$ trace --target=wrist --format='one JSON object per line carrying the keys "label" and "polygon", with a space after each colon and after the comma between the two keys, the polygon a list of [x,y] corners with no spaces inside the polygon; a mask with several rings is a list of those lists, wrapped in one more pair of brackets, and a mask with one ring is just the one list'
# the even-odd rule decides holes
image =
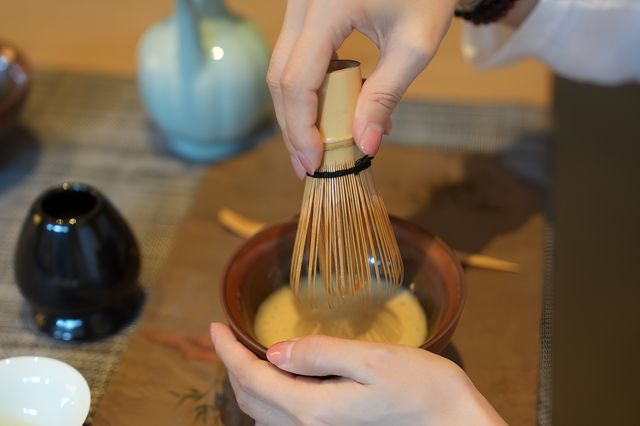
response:
{"label": "wrist", "polygon": [[489,426],[506,425],[506,423],[487,400],[477,389],[466,374],[464,378],[467,383],[464,387],[463,395],[462,397],[466,402],[466,410],[461,410],[463,413],[458,412],[457,415],[461,415],[460,420],[473,418],[477,421],[476,425],[485,425]]}
{"label": "wrist", "polygon": [[448,400],[453,401],[449,410],[444,410],[441,417],[435,420],[434,424],[440,425],[463,424],[468,424],[470,419],[474,419],[474,425],[489,426],[506,425],[506,423],[488,401],[478,390],[464,371],[456,365],[455,367],[456,371],[450,378],[453,385],[450,389]]}

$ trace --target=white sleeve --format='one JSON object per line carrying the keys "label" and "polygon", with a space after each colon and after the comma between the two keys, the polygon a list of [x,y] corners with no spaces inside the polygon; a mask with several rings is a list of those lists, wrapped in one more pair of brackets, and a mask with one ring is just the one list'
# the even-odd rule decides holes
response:
{"label": "white sleeve", "polygon": [[465,23],[463,38],[463,53],[477,68],[486,69],[506,64],[525,57],[536,57],[550,66],[556,73],[572,79],[602,84],[618,84],[626,82],[640,82],[640,0],[541,0],[517,30],[500,23],[477,26]]}

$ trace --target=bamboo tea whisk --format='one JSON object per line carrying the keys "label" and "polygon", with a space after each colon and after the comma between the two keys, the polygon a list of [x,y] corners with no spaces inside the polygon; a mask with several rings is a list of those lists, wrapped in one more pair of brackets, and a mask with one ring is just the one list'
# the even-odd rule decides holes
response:
{"label": "bamboo tea whisk", "polygon": [[323,163],[313,176],[307,176],[291,264],[290,285],[296,296],[314,301],[326,298],[331,306],[346,300],[356,300],[363,303],[378,302],[401,285],[404,272],[399,248],[383,201],[375,189],[370,170],[371,158],[362,153],[353,142],[352,127],[355,108],[362,82],[359,62],[335,59],[331,64],[318,95],[319,107],[317,124],[324,141]]}

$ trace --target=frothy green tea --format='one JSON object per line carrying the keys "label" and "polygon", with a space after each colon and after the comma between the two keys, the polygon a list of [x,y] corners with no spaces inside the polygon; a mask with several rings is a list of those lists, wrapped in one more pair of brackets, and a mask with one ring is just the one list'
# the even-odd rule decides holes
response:
{"label": "frothy green tea", "polygon": [[312,305],[299,301],[288,286],[283,286],[272,293],[262,302],[255,316],[254,329],[257,340],[267,347],[280,341],[308,335],[321,334],[337,337],[369,341],[408,345],[416,347],[424,343],[427,336],[427,319],[421,304],[412,293],[404,289],[398,291],[379,305],[351,303],[331,307],[321,304]]}

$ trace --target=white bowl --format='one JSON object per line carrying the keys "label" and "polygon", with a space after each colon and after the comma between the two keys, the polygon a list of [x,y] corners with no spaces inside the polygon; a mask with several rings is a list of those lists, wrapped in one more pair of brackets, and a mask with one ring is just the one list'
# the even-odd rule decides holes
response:
{"label": "white bowl", "polygon": [[0,360],[0,426],[78,426],[82,425],[88,414],[90,406],[90,392],[88,384],[84,378],[76,369],[65,363],[54,359],[34,356],[23,356]]}

